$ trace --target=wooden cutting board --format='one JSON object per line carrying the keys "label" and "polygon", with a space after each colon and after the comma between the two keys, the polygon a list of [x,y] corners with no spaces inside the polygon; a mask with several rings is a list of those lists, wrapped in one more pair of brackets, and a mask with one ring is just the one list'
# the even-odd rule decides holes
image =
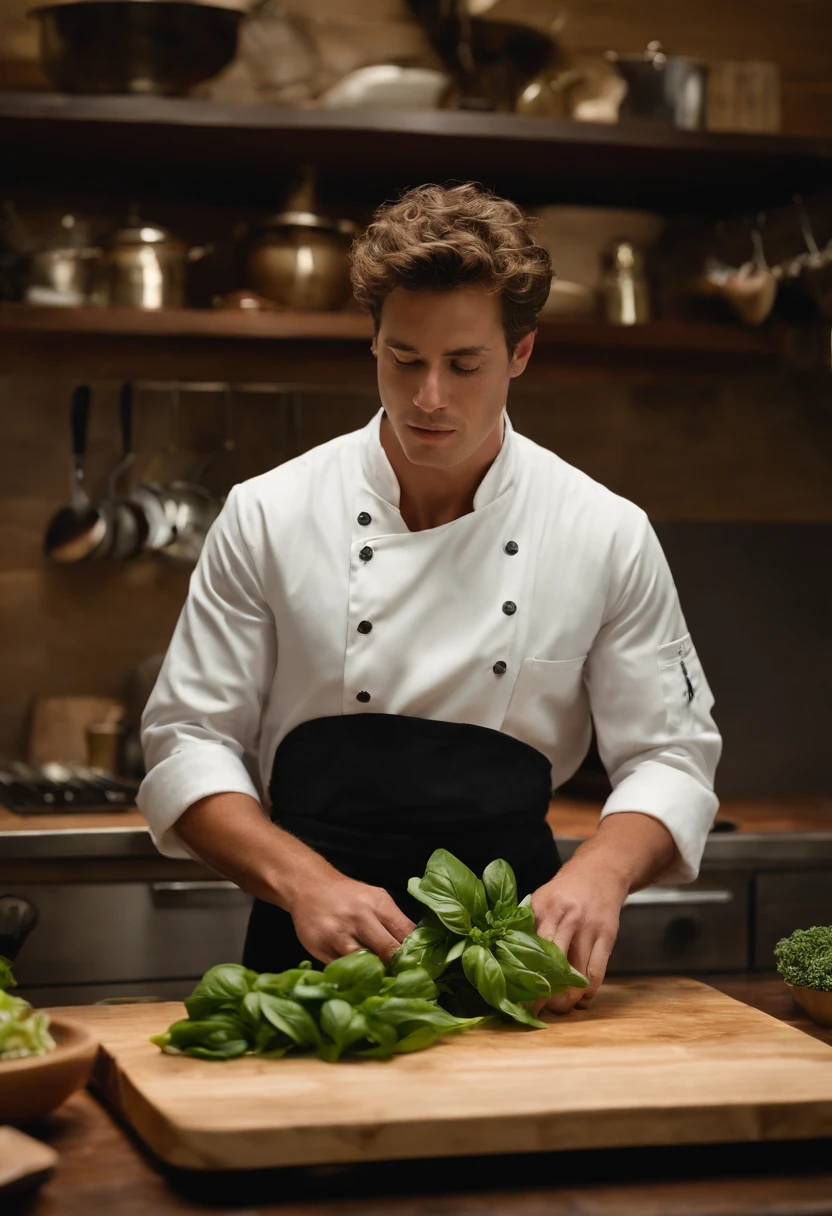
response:
{"label": "wooden cutting board", "polygon": [[511,1027],[476,1031],[390,1062],[355,1061],[330,1065],[311,1059],[207,1061],[163,1054],[146,1040],[184,1014],[181,1004],[77,1008],[64,1011],[92,1026],[103,1044],[94,1082],[159,1157],[172,1165],[195,1169],[229,1169],[568,1149],[832,1137],[832,1048],[695,980],[664,977],[612,981],[604,986],[591,1010],[554,1018],[546,1031]]}

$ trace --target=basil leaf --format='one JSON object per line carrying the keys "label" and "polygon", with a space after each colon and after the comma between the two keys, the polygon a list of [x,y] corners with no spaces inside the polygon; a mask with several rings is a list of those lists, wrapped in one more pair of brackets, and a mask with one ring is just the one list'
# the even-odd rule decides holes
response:
{"label": "basil leaf", "polygon": [[[366,1018],[368,1032],[367,1037],[379,1047],[389,1052],[395,1047],[398,1037],[395,1026],[380,1020],[373,1015]],[[370,1049],[359,1050],[354,1054],[363,1055]]]}
{"label": "basil leaf", "polygon": [[569,987],[587,988],[591,985],[588,978],[570,965]]}
{"label": "basil leaf", "polygon": [[200,1020],[223,1009],[235,1009],[257,979],[257,973],[236,964],[220,964],[207,971],[191,995],[184,1002],[190,1019]]}
{"label": "basil leaf", "polygon": [[434,1043],[442,1034],[441,1029],[428,1025],[423,1025],[398,1040],[394,1049],[394,1054],[405,1054],[426,1049]]}
{"label": "basil leaf", "polygon": [[551,996],[551,989],[547,980],[537,972],[526,970],[514,961],[510,953],[499,949],[502,943],[497,942],[494,952],[506,980],[506,994],[509,1000],[515,1002],[531,1002]]}
{"label": "basil leaf", "polygon": [[471,870],[446,850],[438,849],[430,856],[424,876],[420,879],[411,879],[408,885],[409,893],[433,910],[444,925],[454,933],[464,936],[468,935],[475,920],[484,920],[487,904],[483,885]]}
{"label": "basil leaf", "polygon": [[286,994],[288,998],[303,1003],[307,1002],[314,1003],[331,999],[343,995],[334,984],[328,984],[311,982],[307,983],[303,982],[297,984]]}
{"label": "basil leaf", "polygon": [[359,950],[332,962],[324,969],[323,976],[324,982],[335,986],[339,995],[352,1004],[357,1004],[365,999],[378,993],[385,976],[385,965],[376,955],[367,950]]}
{"label": "basil leaf", "polygon": [[506,998],[499,1005],[500,1010],[516,1021],[531,1027],[544,1029],[547,1028],[547,1024],[537,1018],[528,1010]]}
{"label": "basil leaf", "polygon": [[554,944],[534,934],[514,928],[507,930],[502,940],[505,947],[509,950],[520,966],[527,970],[536,972],[546,979],[552,991],[558,990],[562,991],[569,986],[570,965],[562,951]]}
{"label": "basil leaf", "polygon": [[[310,973],[308,968],[298,967],[279,973],[261,973],[253,983],[254,992],[265,991],[277,996],[290,996],[296,985],[306,980]],[[315,973],[320,977],[321,973]]]}
{"label": "basil leaf", "polygon": [[492,860],[483,873],[483,882],[489,903],[492,909],[499,904],[505,907],[512,907],[517,905],[518,897],[515,875],[510,865],[503,859]]}
{"label": "basil leaf", "polygon": [[402,998],[418,998],[428,1000],[434,1000],[438,995],[437,985],[428,973],[423,967],[415,967],[385,980],[384,995]]}
{"label": "basil leaf", "polygon": [[441,1029],[445,1033],[466,1029],[479,1023],[480,1018],[466,1019],[459,1019],[432,1001],[419,999],[390,998],[374,1011],[374,1019],[389,1025],[403,1027],[413,1023],[419,1025],[430,1025]]}
{"label": "basil leaf", "polygon": [[531,907],[516,906],[501,911],[497,919],[500,927],[505,929],[510,928],[532,934],[536,934],[536,924],[534,914]]}
{"label": "basil leaf", "polygon": [[383,1047],[379,1046],[360,1051],[357,1054],[364,1058],[389,1059],[393,1056],[423,1050],[431,1046],[440,1037],[442,1032],[430,1026],[421,1026],[390,1046]]}
{"label": "basil leaf", "polygon": [[262,1047],[255,1048],[254,1055],[259,1058],[266,1059],[282,1059],[296,1045],[290,1040],[286,1041],[285,1037],[277,1034],[270,1040],[264,1040]]}
{"label": "basil leaf", "polygon": [[184,1019],[174,1023],[168,1029],[166,1047],[188,1054],[210,1053],[203,1058],[231,1058],[244,1054],[249,1048],[249,1037],[245,1027],[239,1019],[225,1014],[217,1014],[202,1020]]}
{"label": "basil leaf", "polygon": [[464,951],[471,943],[471,938],[462,938],[454,944],[449,951],[446,957],[446,964],[449,964],[459,958],[460,958]]}
{"label": "basil leaf", "polygon": [[220,1047],[213,1049],[196,1046],[190,1047],[183,1053],[193,1057],[211,1060],[226,1060],[241,1057],[248,1052],[249,1046],[246,1040],[231,1040]]}
{"label": "basil leaf", "polygon": [[465,976],[488,1004],[495,1008],[501,1008],[501,1002],[506,999],[506,982],[501,967],[490,951],[481,945],[470,945],[461,956]]}
{"label": "basil leaf", "polygon": [[252,1034],[256,1033],[262,1021],[262,1015],[260,1003],[260,992],[252,991],[245,995],[240,1005],[239,1014],[241,1020]]}
{"label": "basil leaf", "polygon": [[421,967],[434,979],[441,975],[445,968],[448,951],[451,947],[453,939],[434,913],[429,913],[408,936],[391,959],[391,969],[395,975],[416,967]]}
{"label": "basil leaf", "polygon": [[253,1046],[254,1054],[263,1058],[281,1058],[296,1045],[295,1041],[288,1035],[276,1029],[268,1022],[263,1020],[256,1033]]}
{"label": "basil leaf", "polygon": [[275,1028],[291,1038],[299,1047],[316,1047],[320,1042],[320,1035],[316,1024],[306,1009],[299,1003],[291,999],[276,997],[262,992],[260,1002],[263,1015]]}

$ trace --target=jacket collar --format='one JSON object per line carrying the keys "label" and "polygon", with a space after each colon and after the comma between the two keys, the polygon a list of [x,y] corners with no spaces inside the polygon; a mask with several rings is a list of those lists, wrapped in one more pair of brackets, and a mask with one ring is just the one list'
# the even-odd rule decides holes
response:
{"label": "jacket collar", "polygon": [[[400,504],[400,486],[380,440],[380,424],[385,412],[381,408],[363,430],[361,443],[363,472],[370,489],[397,510]],[[513,426],[505,410],[502,416],[505,422],[503,441],[500,451],[483,478],[474,496],[473,505],[474,511],[480,510],[510,490],[515,483],[517,456],[517,448]]]}

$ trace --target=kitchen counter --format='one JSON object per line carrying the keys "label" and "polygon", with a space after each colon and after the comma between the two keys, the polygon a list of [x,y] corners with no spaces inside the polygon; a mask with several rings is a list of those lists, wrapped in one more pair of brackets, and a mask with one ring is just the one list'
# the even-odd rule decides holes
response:
{"label": "kitchen counter", "polygon": [[[712,833],[706,845],[704,863],[781,862],[832,861],[832,799],[724,801],[718,819],[736,822],[738,831]],[[159,858],[145,821],[138,811],[94,814],[82,813],[20,816],[0,807],[0,861],[112,858]],[[569,857],[579,843],[595,831],[601,804],[555,797],[547,817],[564,858]]]}
{"label": "kitchen counter", "polygon": [[[832,1175],[829,1142],[714,1146],[574,1152],[505,1157],[225,1174],[190,1174],[180,1171],[159,1172],[130,1133],[114,1121],[88,1092],[72,1097],[34,1132],[61,1154],[56,1173],[29,1202],[3,1207],[12,1216],[81,1216],[109,1210],[121,1216],[178,1216],[201,1211],[238,1216],[410,1216],[577,1216],[719,1216],[779,1216],[800,1211],[815,1216],[832,1216]],[[781,980],[755,976],[703,977],[716,987],[832,1045],[832,1033],[815,1026],[795,1008]]]}

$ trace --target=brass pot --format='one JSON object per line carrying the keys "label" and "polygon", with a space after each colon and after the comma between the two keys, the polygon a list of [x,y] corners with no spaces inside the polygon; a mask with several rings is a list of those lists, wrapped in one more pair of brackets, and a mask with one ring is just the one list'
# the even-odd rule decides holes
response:
{"label": "brass pot", "polygon": [[146,309],[176,308],[185,306],[186,272],[188,264],[198,260],[211,251],[211,246],[189,247],[180,239],[162,227],[143,223],[133,217],[127,226],[115,232],[105,244],[103,255],[97,264],[91,303],[107,306],[119,306]]}
{"label": "brass pot", "polygon": [[348,252],[357,229],[350,221],[336,221],[308,211],[287,211],[269,218],[250,236],[245,255],[245,271],[248,286],[258,294],[289,308],[313,311],[338,311],[346,304],[351,292]]}

